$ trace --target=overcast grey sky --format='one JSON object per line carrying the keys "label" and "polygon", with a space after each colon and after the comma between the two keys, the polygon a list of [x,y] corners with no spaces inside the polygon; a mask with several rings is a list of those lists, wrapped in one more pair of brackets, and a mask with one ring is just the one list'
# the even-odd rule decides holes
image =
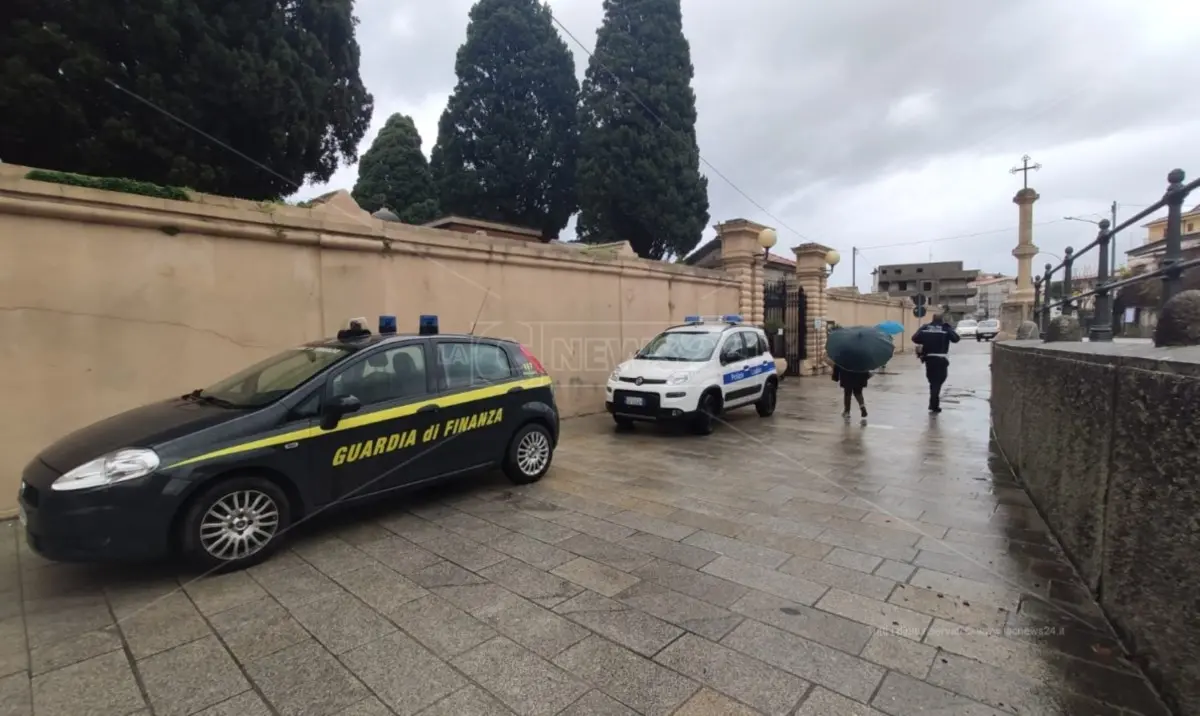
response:
{"label": "overcast grey sky", "polygon": [[[1044,167],[1029,180],[1043,198],[1034,207],[1035,222],[1058,221],[1035,229],[1035,244],[1052,254],[1090,242],[1095,230],[1082,223],[1060,221],[1066,214],[1100,218],[1115,199],[1124,217],[1162,196],[1167,171],[1180,166],[1194,179],[1200,171],[1200,75],[1195,57],[1200,41],[1200,1],[1188,0],[849,0],[840,2],[768,0],[683,0],[684,24],[696,73],[701,155],[738,187],[707,171],[712,223],[742,217],[777,227],[781,241],[775,251],[791,257],[790,246],[813,240],[838,249],[844,257],[830,284],[849,285],[851,247],[869,247],[858,259],[858,285],[867,290],[873,265],[911,261],[961,259],[973,268],[1015,273],[1016,209],[1011,199],[1021,180],[1008,172],[1026,152]],[[361,154],[393,111],[413,115],[428,154],[436,138],[437,121],[455,82],[454,55],[464,39],[470,0],[357,0],[363,77],[377,105]],[[602,0],[550,0],[556,16],[590,51],[602,16]],[[357,169],[345,166],[326,186],[304,188],[299,197],[353,185]],[[581,78],[587,66],[586,51],[566,37]],[[1145,237],[1140,229],[1120,241],[1122,251]],[[983,232],[976,236],[905,246],[901,244]]]}

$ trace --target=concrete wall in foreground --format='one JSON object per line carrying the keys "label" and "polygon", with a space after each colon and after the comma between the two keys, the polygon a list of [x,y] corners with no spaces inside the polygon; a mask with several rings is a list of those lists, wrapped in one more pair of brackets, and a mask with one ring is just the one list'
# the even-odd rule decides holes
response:
{"label": "concrete wall in foreground", "polygon": [[396,314],[401,331],[415,332],[419,314],[438,314],[442,332],[466,332],[476,320],[479,334],[518,339],[532,348],[556,380],[559,403],[565,417],[603,410],[604,382],[614,366],[664,328],[690,314],[724,314],[739,310],[739,285],[725,273],[558,245],[483,237],[378,221],[350,202],[310,209],[201,195],[187,203],[25,180],[23,168],[0,164],[0,388],[7,422],[0,434],[0,517],[12,515],[22,467],[43,447],[71,431],[119,411],[205,386],[284,348],[335,333],[349,318]]}
{"label": "concrete wall in foreground", "polygon": [[998,442],[1117,630],[1178,713],[1200,714],[1200,347],[1158,349],[1148,345],[1087,343],[1045,344],[1034,341],[1013,341],[995,345],[992,366],[992,417]]}

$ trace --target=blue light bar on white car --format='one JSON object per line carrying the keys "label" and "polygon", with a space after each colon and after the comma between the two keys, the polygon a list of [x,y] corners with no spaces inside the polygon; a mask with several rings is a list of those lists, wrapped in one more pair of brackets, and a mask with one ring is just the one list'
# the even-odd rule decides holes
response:
{"label": "blue light bar on white car", "polygon": [[691,315],[685,317],[684,322],[688,324],[695,324],[709,322],[719,323],[738,324],[742,323],[743,319],[740,315],[732,314],[726,314],[718,316],[709,316]]}

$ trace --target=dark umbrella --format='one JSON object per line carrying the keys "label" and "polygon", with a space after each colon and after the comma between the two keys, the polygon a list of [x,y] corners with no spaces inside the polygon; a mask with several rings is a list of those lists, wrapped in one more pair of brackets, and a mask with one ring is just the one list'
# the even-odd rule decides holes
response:
{"label": "dark umbrella", "polygon": [[827,339],[826,352],[831,361],[842,370],[853,372],[869,372],[885,365],[893,356],[894,348],[891,338],[875,327],[860,326],[839,329],[830,333]]}

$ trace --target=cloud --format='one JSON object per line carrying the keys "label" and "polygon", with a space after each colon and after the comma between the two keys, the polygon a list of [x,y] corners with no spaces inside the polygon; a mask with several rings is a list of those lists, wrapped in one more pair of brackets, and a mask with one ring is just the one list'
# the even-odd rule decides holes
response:
{"label": "cloud", "polygon": [[[1086,4],[1021,0],[998,3],[899,3],[892,0],[857,0],[847,3],[783,3],[778,0],[684,1],[684,28],[692,49],[699,117],[697,128],[702,155],[737,187],[708,171],[712,222],[743,216],[780,228],[780,252],[809,239],[838,248],[847,259],[832,281],[848,284],[851,247],[909,244],[868,250],[859,257],[858,285],[866,289],[872,264],[956,258],[984,270],[1014,271],[1016,207],[1010,201],[1021,180],[1007,172],[1027,152],[1044,167],[1030,179],[1043,198],[1035,205],[1035,221],[1055,220],[1071,214],[1104,213],[1115,199],[1124,217],[1162,196],[1167,171],[1177,166],[1200,173],[1200,93],[1196,93],[1192,56],[1200,38],[1200,4],[1166,0],[1095,0]],[[470,0],[360,0],[356,5],[365,82],[377,98],[376,114],[362,152],[392,111],[414,115],[428,151],[436,139],[436,121],[455,82],[453,58],[464,38]],[[587,49],[568,38],[581,77],[603,13],[599,0],[550,0],[556,16]],[[1036,228],[1034,242],[1051,252],[1090,240],[1087,224],[1061,221]],[[354,168],[341,169],[327,186],[305,188],[301,196],[353,184]],[[961,234],[978,235],[920,245],[911,243]],[[1118,243],[1123,250],[1144,235],[1140,230]]]}

